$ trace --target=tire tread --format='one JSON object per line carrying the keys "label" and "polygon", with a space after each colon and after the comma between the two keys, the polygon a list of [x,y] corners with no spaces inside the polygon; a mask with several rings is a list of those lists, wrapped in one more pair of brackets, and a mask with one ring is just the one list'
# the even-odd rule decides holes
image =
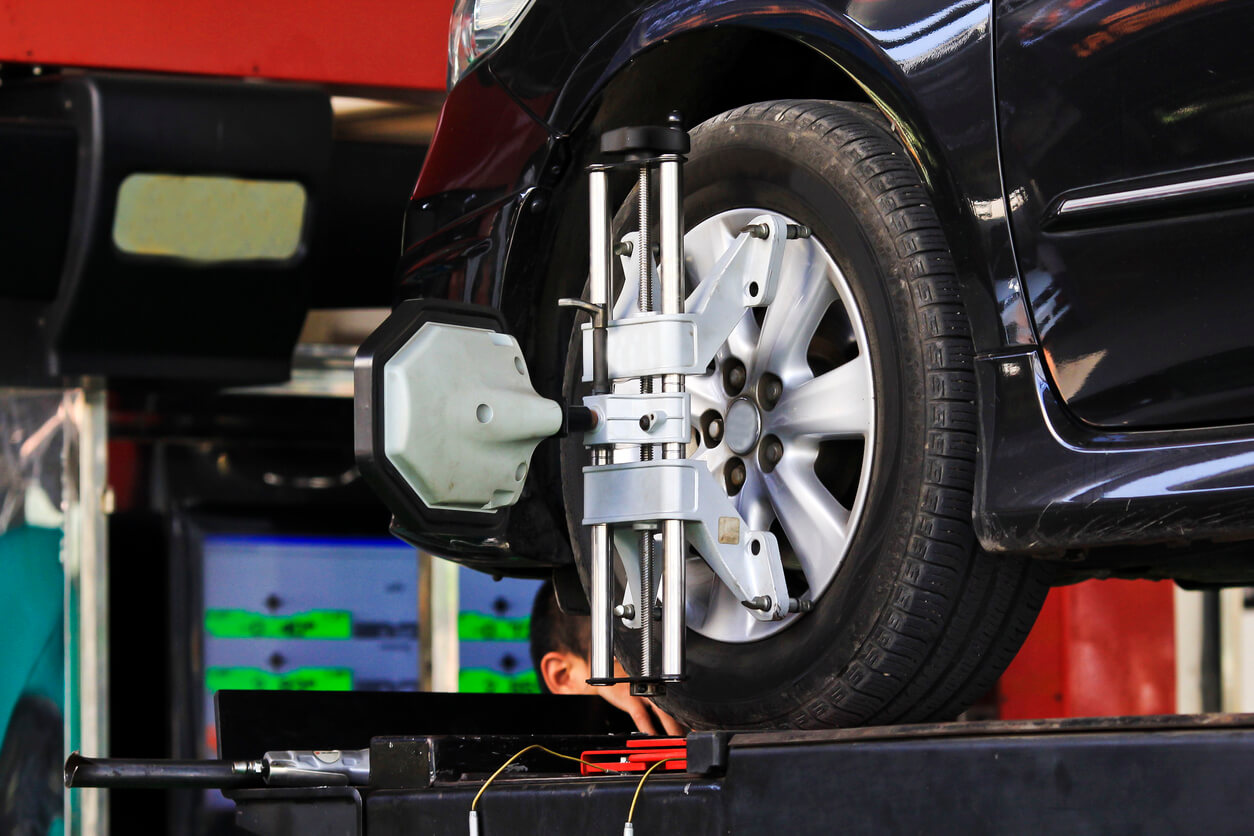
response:
{"label": "tire tread", "polygon": [[806,727],[933,720],[952,716],[991,687],[1026,636],[1049,587],[1047,571],[1038,562],[981,553],[974,537],[971,514],[977,444],[976,386],[970,329],[946,236],[915,165],[878,111],[864,104],[809,101],[777,101],[749,105],[715,117],[714,121],[768,121],[787,124],[790,131],[827,143],[863,190],[864,204],[873,208],[892,253],[888,279],[903,284],[917,325],[923,359],[925,448],[920,451],[923,479],[892,594],[844,670],[834,672],[806,699],[758,725]]}

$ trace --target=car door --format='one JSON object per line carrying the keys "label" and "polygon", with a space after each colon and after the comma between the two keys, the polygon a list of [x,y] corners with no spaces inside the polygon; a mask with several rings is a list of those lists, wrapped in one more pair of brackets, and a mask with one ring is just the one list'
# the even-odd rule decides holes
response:
{"label": "car door", "polygon": [[1250,43],[1254,28],[1254,3],[1234,0],[1001,0],[996,7],[995,76],[1004,182],[1019,267],[1050,376],[1075,417],[1095,425],[1137,428],[1225,424],[1254,419],[1254,264],[1254,66]]}

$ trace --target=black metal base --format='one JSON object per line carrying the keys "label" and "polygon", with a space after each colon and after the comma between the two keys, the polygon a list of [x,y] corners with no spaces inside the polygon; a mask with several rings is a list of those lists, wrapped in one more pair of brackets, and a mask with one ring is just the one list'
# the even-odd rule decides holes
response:
{"label": "black metal base", "polygon": [[485,739],[524,735],[624,735],[635,729],[630,717],[597,696],[574,695],[389,692],[219,691],[215,697],[219,748],[218,756],[232,761],[257,758],[267,751],[305,748],[352,749],[369,747],[374,739],[397,733],[439,738],[470,734]]}
{"label": "black metal base", "polygon": [[[1254,819],[1254,793],[1248,792],[1248,776],[1254,774],[1254,715],[1205,716],[944,724],[812,732],[694,733],[688,737],[688,774],[655,774],[644,787],[633,819],[638,833],[704,834],[789,832],[798,834],[987,833],[1245,833]],[[526,770],[502,774],[486,791],[477,805],[481,835],[532,832],[551,834],[611,833],[620,830],[639,777],[557,775],[538,760]],[[476,751],[471,741],[444,743],[434,759],[445,758],[443,767],[413,771],[412,780],[359,789],[362,826],[346,833],[386,836],[417,833],[465,833],[469,807],[485,776],[482,758],[462,769],[446,758]],[[307,812],[323,798],[337,806],[339,821],[351,821],[344,792],[331,799],[321,790],[250,790],[230,793],[253,832],[266,836],[296,833],[276,807]],[[402,755],[398,739],[378,739],[375,749],[385,767],[384,742],[399,764],[428,764],[432,749]],[[495,747],[499,753],[521,742]]]}
{"label": "black metal base", "polygon": [[588,678],[587,683],[596,686],[610,686],[622,683],[630,683],[630,693],[634,696],[650,697],[666,695],[666,684],[680,683],[686,680],[687,676],[641,677],[628,677]]}

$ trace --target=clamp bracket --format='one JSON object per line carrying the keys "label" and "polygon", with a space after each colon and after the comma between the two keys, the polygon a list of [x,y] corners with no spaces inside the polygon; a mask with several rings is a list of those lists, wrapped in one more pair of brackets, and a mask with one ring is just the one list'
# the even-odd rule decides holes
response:
{"label": "clamp bracket", "polygon": [[[683,519],[686,539],[759,621],[781,620],[790,606],[777,539],[769,532],[751,530],[704,462],[687,459],[673,459],[584,467],[584,525],[608,524],[623,525],[667,519]],[[631,575],[640,571],[636,561],[622,561],[628,576],[627,591],[638,588]],[[635,601],[628,601],[639,614]]]}
{"label": "clamp bracket", "polygon": [[691,438],[690,397],[682,393],[671,393],[594,395],[584,398],[584,404],[596,417],[595,425],[584,434],[584,445],[636,444],[687,443]]}
{"label": "clamp bracket", "polygon": [[[787,223],[777,215],[765,214],[755,217],[750,227],[766,230],[764,235],[740,234],[711,273],[688,297],[682,314],[655,314],[635,312],[632,305],[639,290],[639,279],[631,268],[631,256],[622,256],[626,280],[615,309],[615,318],[607,327],[606,352],[609,376],[617,379],[666,374],[704,374],[711,360],[742,318],[746,308],[768,305],[774,297],[788,232]],[[582,325],[583,381],[593,381],[592,324]],[[629,233],[623,238],[637,247],[638,233]]]}

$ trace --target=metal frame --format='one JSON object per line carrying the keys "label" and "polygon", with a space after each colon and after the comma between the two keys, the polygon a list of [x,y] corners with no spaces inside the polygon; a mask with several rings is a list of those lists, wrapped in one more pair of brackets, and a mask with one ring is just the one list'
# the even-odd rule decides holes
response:
{"label": "metal frame", "polygon": [[459,689],[460,649],[458,631],[458,618],[460,594],[460,566],[452,562],[436,558],[426,552],[419,550],[418,610],[420,627],[419,682],[422,691],[455,692]]}
{"label": "metal frame", "polygon": [[[676,519],[683,524],[684,537],[692,544],[719,577],[751,611],[754,617],[765,622],[781,619],[791,610],[777,540],[770,532],[752,530],[703,461],[680,459],[655,462],[630,462],[584,468],[585,525],[611,524],[624,525],[658,519]],[[627,602],[635,608],[637,617],[623,620],[635,627],[641,610],[631,595],[640,568],[627,559],[623,561],[628,577]],[[682,586],[677,597],[685,600]]]}
{"label": "metal frame", "polygon": [[[99,379],[83,379],[77,388],[67,389],[62,406],[67,418],[64,459],[64,494],[65,526],[63,557],[65,569],[66,654],[66,748],[105,756],[109,750],[109,591],[108,586],[109,560],[105,517],[113,502],[107,479],[107,413],[104,387]],[[108,833],[109,803],[107,791],[95,790],[78,794],[66,792],[64,799],[64,833],[104,836]]]}
{"label": "metal frame", "polygon": [[[747,308],[767,306],[774,298],[784,246],[788,235],[788,224],[779,215],[765,214],[756,217],[748,227],[757,228],[738,237],[710,278],[699,285],[682,304],[687,313],[643,315],[631,312],[632,301],[639,292],[640,282],[632,275],[630,254],[621,256],[626,278],[607,328],[607,360],[609,377],[617,379],[670,374],[701,374],[742,318]],[[592,324],[582,325],[584,360],[583,381],[593,380]],[[638,251],[638,232],[622,236],[632,252]]]}
{"label": "metal frame", "polygon": [[[594,387],[583,403],[597,415],[597,428],[583,439],[592,450],[592,464],[584,469],[584,524],[591,527],[591,683],[613,683],[613,614],[640,636],[640,668],[632,686],[641,693],[658,693],[658,683],[683,679],[686,626],[686,565],[689,543],[758,620],[777,621],[803,604],[788,597],[778,543],[771,532],[753,531],[703,463],[685,460],[691,433],[691,398],[685,390],[685,375],[702,374],[749,308],[767,305],[774,299],[785,242],[796,233],[782,217],[766,212],[747,224],[710,275],[685,299],[682,158],[673,155],[633,160],[639,166],[637,195],[639,227],[612,250],[608,194],[608,166],[592,166],[589,172],[590,303],[594,321],[582,325],[583,379]],[[654,676],[652,631],[656,573],[654,560],[659,528],[662,554],[662,662],[660,676]],[[650,171],[657,164],[660,225],[659,263],[655,269],[649,240]],[[616,551],[628,583],[616,607],[611,557]],[[610,252],[620,253],[625,281],[616,300],[613,296]],[[615,445],[638,448],[638,461],[614,463]],[[639,392],[615,392],[615,382],[639,381]],[[638,559],[633,561],[625,527],[635,532]],[[661,312],[654,311],[653,286],[661,279]],[[662,460],[654,461],[654,445],[661,445]],[[655,392],[655,378],[661,377],[661,392]]]}

